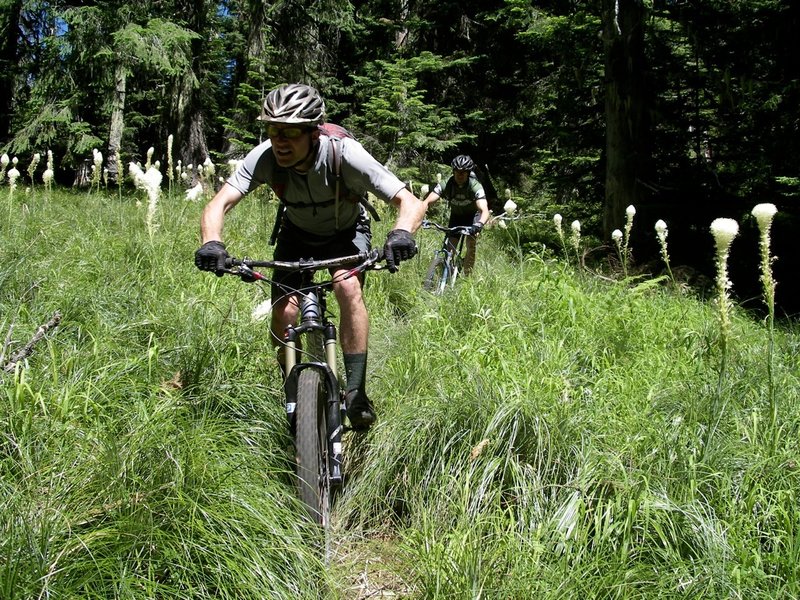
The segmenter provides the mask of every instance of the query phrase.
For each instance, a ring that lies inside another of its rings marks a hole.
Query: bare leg
[[[474,266],[476,255],[476,239],[473,235],[466,238],[466,252],[463,264],[463,273],[465,276],[470,274]]]
[[[285,357],[283,341],[283,336],[286,328],[290,325],[296,323],[299,313],[299,308],[297,295],[292,295],[287,297],[283,297],[272,306],[271,325],[271,339],[273,347],[277,347],[276,357],[280,367],[285,372]]]
[[[340,311],[340,340],[343,354],[362,354],[367,352],[369,328],[369,320],[367,310],[363,300],[361,279],[356,277],[351,278],[335,283],[333,289]],[[341,271],[334,274],[335,280]]]

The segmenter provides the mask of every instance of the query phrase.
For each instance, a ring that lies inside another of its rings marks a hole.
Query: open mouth
[[[273,146],[273,150],[276,156],[279,160],[286,161],[292,159],[293,154],[292,149],[280,148]]]

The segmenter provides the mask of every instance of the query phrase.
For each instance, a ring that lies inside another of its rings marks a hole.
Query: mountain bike
[[[441,248],[436,251],[428,269],[423,285],[424,289],[437,295],[442,294],[448,285],[453,286],[456,279],[462,268],[465,236],[473,236],[471,227],[467,226],[446,227],[428,220],[423,220],[421,227],[428,229],[435,229],[445,234]],[[451,242],[450,238],[458,235],[456,243]]]
[[[350,429],[344,401],[344,392],[338,373],[338,351],[336,326],[327,307],[327,295],[335,281],[357,276],[368,270],[382,270],[383,253],[380,248],[370,252],[328,260],[273,261],[227,258],[225,273],[239,276],[244,281],[271,284],[272,280],[253,268],[263,268],[301,272],[302,283],[299,289],[287,289],[287,295],[298,294],[300,302],[300,316],[297,324],[288,326],[284,332],[285,364],[284,390],[288,423],[295,442],[295,466],[299,496],[312,519],[325,528],[329,525],[332,503],[344,480],[342,435]],[[329,269],[348,269],[334,279],[315,281],[315,272]]]

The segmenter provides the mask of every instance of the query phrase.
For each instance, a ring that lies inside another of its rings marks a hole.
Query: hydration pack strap
[[[330,143],[329,164],[333,165],[333,172],[335,176],[335,199],[318,203],[292,203],[292,207],[309,208],[328,206],[333,203],[335,207],[335,226],[337,233],[339,229],[339,202],[342,194],[341,155],[341,138],[329,135]],[[279,171],[276,175],[275,180],[271,185],[272,189],[279,201],[279,205],[273,230],[269,240],[270,245],[275,245],[280,229],[284,212],[287,205],[284,199],[287,175]],[[376,208],[367,200],[366,195],[362,197],[357,197],[353,194],[354,200],[359,202],[377,223],[381,220]]]

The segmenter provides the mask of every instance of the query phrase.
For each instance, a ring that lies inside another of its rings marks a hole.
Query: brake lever
[[[243,281],[248,282],[259,280],[264,280],[267,278],[259,272],[254,270],[246,264],[240,264],[237,268],[237,270],[232,272],[240,277]]]
[[[369,253],[368,259],[363,263],[347,271],[342,278],[343,281],[368,270],[382,270],[386,268],[385,266],[377,264],[385,259],[385,254],[382,248],[374,248]]]

